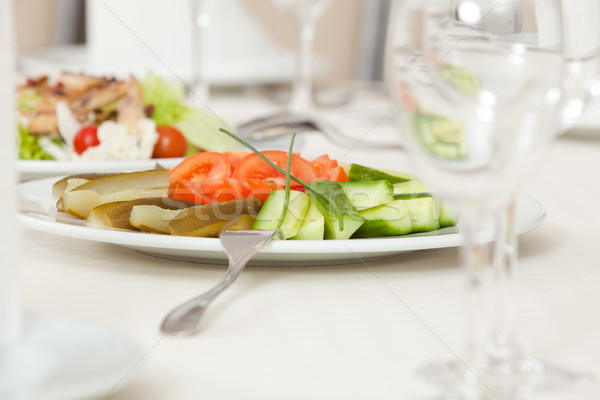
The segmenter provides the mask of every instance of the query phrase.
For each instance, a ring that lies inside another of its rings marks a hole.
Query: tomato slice
[[[267,199],[272,190],[276,190],[280,187],[277,183],[271,180],[264,180],[260,179],[249,178],[246,182],[251,191],[250,194],[251,196],[260,198],[264,201]]]
[[[251,153],[239,162],[233,173],[233,177],[243,182],[247,182],[251,179],[260,180],[264,180],[274,182],[279,189],[285,187],[285,176],[269,165],[256,154]],[[307,182],[311,182],[317,179],[317,174],[314,166],[308,161],[296,154],[293,154],[291,164],[291,174],[301,180]],[[276,150],[262,151],[261,153],[284,171],[287,167],[288,156],[287,152]],[[302,186],[293,180],[290,187]]]
[[[231,164],[234,169],[236,168],[240,161],[248,155],[252,153],[244,151],[229,151],[229,152],[222,153],[227,157]]]
[[[188,157],[170,171],[169,176],[169,196],[178,199],[195,201],[204,203],[212,194],[216,189],[222,187],[223,181],[227,178],[231,177],[232,171],[232,167],[230,162],[223,154],[216,152],[203,152],[194,154]]]
[[[348,177],[346,172],[343,167],[339,166],[333,168],[328,171],[325,179],[333,181],[343,182],[347,182],[348,181]]]
[[[318,176],[322,179],[327,179],[328,171],[334,168],[338,167],[338,163],[336,160],[332,160],[327,154],[324,154],[311,161],[311,163],[315,168]]]

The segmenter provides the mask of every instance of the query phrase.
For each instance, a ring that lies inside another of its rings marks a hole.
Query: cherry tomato
[[[187,148],[187,141],[181,132],[177,129],[168,125],[157,126],[158,138],[153,151],[153,158],[171,158],[184,156]]]
[[[89,125],[83,127],[78,131],[73,140],[73,146],[76,153],[80,155],[86,150],[90,147],[96,146],[100,144],[97,134],[98,127],[95,125]]]

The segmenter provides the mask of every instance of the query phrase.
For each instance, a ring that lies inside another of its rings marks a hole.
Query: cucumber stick
[[[318,209],[324,217],[324,235],[325,239],[348,239],[366,220],[360,215],[345,194],[338,182],[330,181],[316,181],[311,184],[317,193],[310,191],[310,196]],[[340,219],[335,209],[327,199],[333,200],[338,209],[341,211],[341,227],[340,224]]]
[[[428,196],[411,198],[404,200],[410,214],[412,225],[412,232],[424,232],[440,229],[439,218],[439,211],[436,200],[430,195]]]
[[[339,182],[340,186],[354,207],[358,210],[370,208],[391,202],[393,200],[394,188],[390,182],[386,180],[382,180],[378,181],[352,182]]]
[[[311,198],[309,206],[301,225],[297,234],[290,238],[294,240],[324,240],[324,217],[318,209],[313,199]]]
[[[393,194],[395,195],[413,193],[422,193],[431,192],[431,189],[423,182],[418,180],[409,181],[405,182],[397,183],[393,185]]]
[[[412,232],[412,226],[411,215],[405,200],[396,200],[385,204],[359,211],[360,215],[366,219],[366,222],[357,230],[353,236],[355,238],[364,238],[402,235],[407,234]]]
[[[310,203],[310,198],[304,192],[290,190],[289,204],[281,225],[280,231],[284,239],[295,236],[299,231],[302,224]],[[273,190],[266,200],[257,216],[252,228],[261,230],[276,229],[279,223],[282,213],[285,201],[285,190]]]
[[[375,169],[357,164],[351,164],[348,170],[348,177],[349,181],[357,181],[361,182],[368,181],[373,181],[386,180],[392,184],[409,181],[417,179],[415,175],[392,171]]]

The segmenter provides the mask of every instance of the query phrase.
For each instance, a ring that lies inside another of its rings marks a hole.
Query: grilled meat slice
[[[85,93],[80,97],[71,103],[71,109],[78,120],[83,123],[87,121],[90,112],[96,109],[99,109],[127,95],[127,83],[122,81],[115,81],[113,82],[109,82],[100,87],[94,88]]]
[[[107,77],[98,77],[81,74],[76,74],[68,72],[64,72],[59,75],[57,80],[61,87],[62,92],[67,96],[73,99],[96,87],[99,87],[104,85],[110,81]]]
[[[127,95],[119,100],[116,107],[117,113],[117,122],[127,126],[128,132],[135,132],[138,121],[145,118],[144,106],[142,96],[142,88],[139,82],[133,77],[131,77],[129,82],[127,82]]]

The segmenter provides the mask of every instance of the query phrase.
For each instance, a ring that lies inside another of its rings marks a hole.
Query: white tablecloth
[[[428,361],[450,359],[464,348],[464,277],[457,263],[456,248],[412,252],[382,261],[333,266],[293,267],[252,267],[245,270],[236,283],[217,300],[205,315],[202,334],[188,338],[163,337],[157,329],[162,317],[174,306],[213,285],[224,274],[224,267],[172,261],[150,257],[118,246],[61,237],[26,229],[22,233],[22,297],[25,310],[101,324],[133,338],[141,348],[144,356],[128,376],[105,395],[104,400],[273,399],[299,400],[314,399],[413,399],[432,391],[415,377],[414,370]],[[520,341],[528,351],[558,365],[600,374],[600,277],[599,214],[600,129],[596,136],[581,137],[570,134],[559,138],[541,172],[527,188],[526,193],[540,201],[547,209],[547,218],[539,228],[522,236],[520,243],[521,269],[516,291]],[[323,138],[308,137],[299,149],[310,156],[327,152],[338,159],[403,170],[409,168],[400,152],[362,151],[357,147],[327,144]],[[349,125],[348,133],[359,136],[369,131],[385,106],[374,101],[371,110],[345,114],[362,119]],[[574,392],[547,393],[546,399],[600,399],[600,385]],[[214,109],[230,117],[245,118],[250,111],[233,105],[238,100],[213,98]],[[367,139],[387,140],[390,128],[385,120],[368,135]],[[331,110],[332,118],[344,118],[344,114]]]

